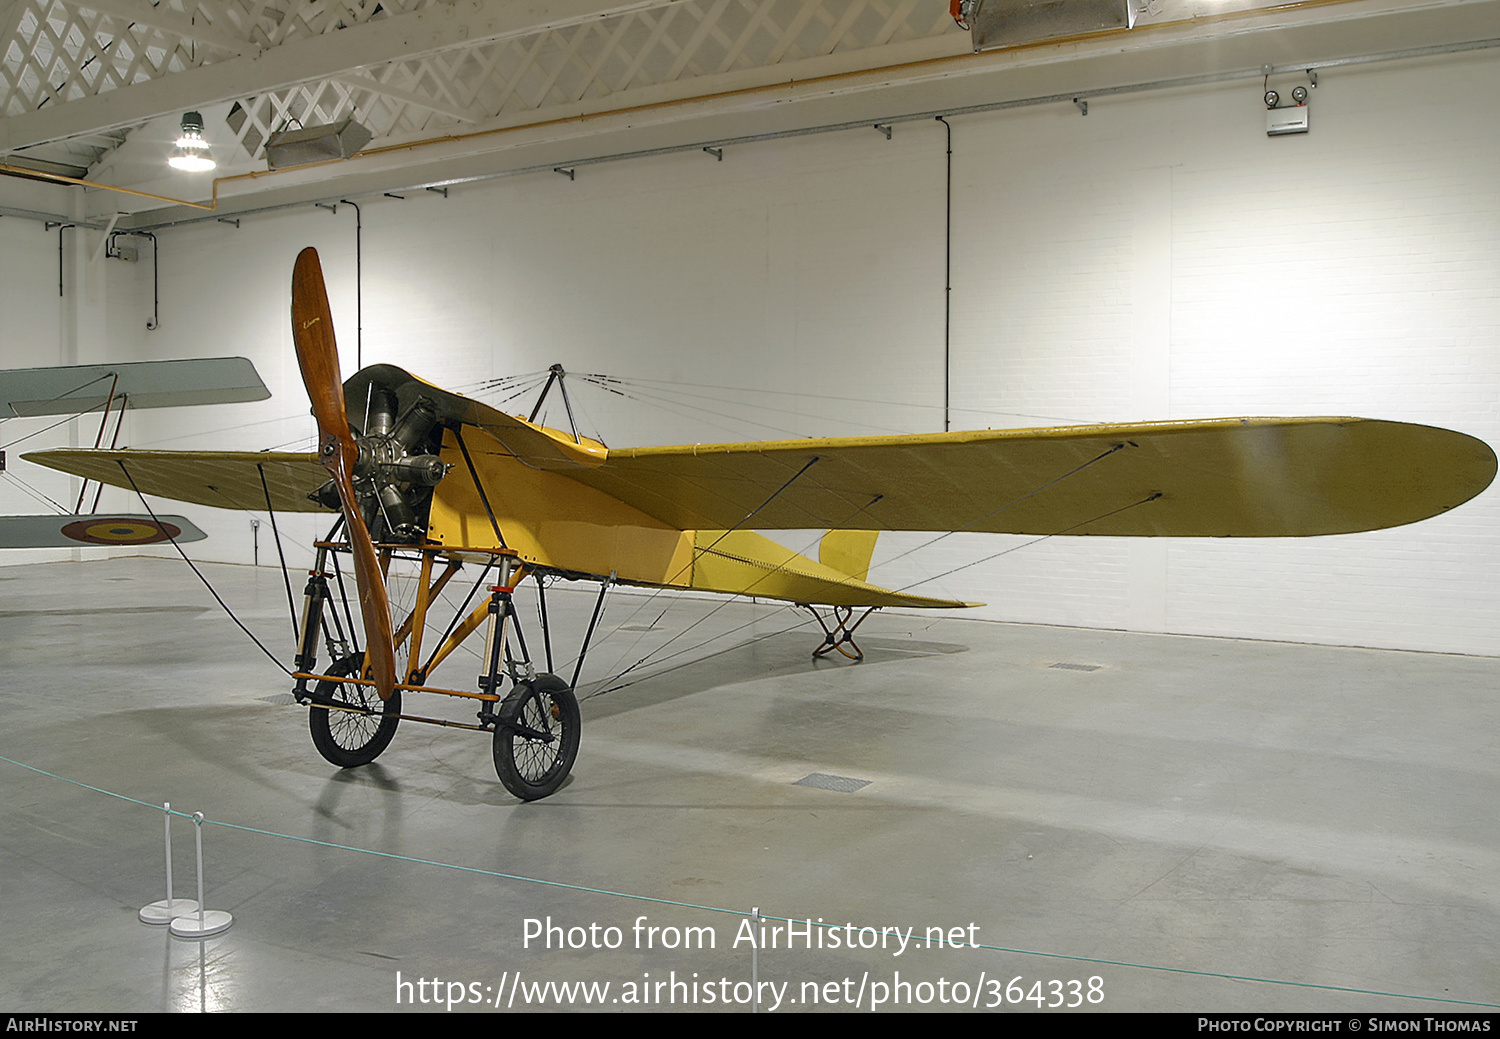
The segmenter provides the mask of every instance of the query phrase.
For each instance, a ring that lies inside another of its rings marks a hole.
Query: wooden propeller
[[[359,450],[347,419],[333,324],[317,250],[308,247],[299,254],[293,272],[291,313],[294,339],[299,365],[320,433],[319,459],[331,475],[341,503],[355,568],[355,575],[366,636],[367,665],[382,700],[389,698],[395,686],[395,650],[388,595],[379,561],[367,526],[362,517],[352,481]]]

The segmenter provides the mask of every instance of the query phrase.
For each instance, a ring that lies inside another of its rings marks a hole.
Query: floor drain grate
[[[1102,669],[1103,665],[1086,664],[1070,662],[1057,662],[1049,665],[1049,669],[1056,669],[1089,672],[1097,671]]]
[[[870,785],[870,781],[819,773],[812,773],[792,784],[842,792],[853,792]]]

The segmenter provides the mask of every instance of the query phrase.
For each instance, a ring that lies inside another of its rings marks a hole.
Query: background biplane
[[[819,653],[835,649],[858,658],[852,632],[871,609],[889,606],[925,608],[967,605],[878,587],[866,579],[875,539],[885,529],[1056,535],[1216,537],[1310,536],[1370,530],[1416,522],[1461,505],[1488,486],[1497,471],[1494,451],[1474,437],[1435,427],[1357,418],[1255,418],[623,449],[542,426],[428,384],[391,365],[369,366],[341,384],[330,310],[316,252],[308,248],[297,258],[292,285],[293,337],[321,439],[318,454],[57,450],[26,456],[65,472],[174,499],[211,505],[291,511],[339,510],[340,520],[317,548],[301,616],[294,693],[309,706],[313,741],[327,760],[345,767],[370,762],[388,745],[400,720],[460,724],[403,713],[403,694],[434,693],[478,702],[477,729],[493,733],[496,770],[509,791],[527,800],[548,795],[566,779],[578,749],[579,713],[572,682],[537,670],[518,627],[512,594],[526,576],[600,581],[601,597],[612,582],[755,596],[835,609]],[[474,592],[494,573],[487,599],[466,615],[467,600],[424,658],[429,607],[465,564],[480,564]],[[477,692],[431,685],[431,673],[480,627],[487,633]],[[413,561],[421,573],[415,605],[393,619],[386,584],[392,561]],[[778,546],[755,530],[826,529],[817,561]],[[364,635],[362,649],[343,587],[339,558],[351,556]],[[543,596],[540,611],[550,668],[551,644]],[[331,663],[319,670],[320,645]]]
[[[107,441],[117,445],[126,410],[211,405],[262,400],[271,396],[250,361],[243,356],[46,367],[0,371],[0,419],[43,417],[81,418],[98,413],[95,448]],[[115,547],[151,544],[173,540],[192,543],[207,536],[183,516],[97,514],[100,486],[91,488],[86,479],[70,512],[57,502],[58,514],[0,516],[0,549],[99,545]],[[0,472],[7,472],[4,447],[0,447]],[[20,436],[15,444],[47,430],[42,429]],[[33,498],[45,498],[37,491],[26,488]]]

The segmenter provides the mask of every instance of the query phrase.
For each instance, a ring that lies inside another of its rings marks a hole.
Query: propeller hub
[[[349,471],[361,515],[376,542],[411,543],[423,541],[426,531],[424,512],[431,490],[450,469],[433,451],[438,418],[436,407],[427,398],[418,398],[397,417],[397,396],[386,387],[373,386],[369,388],[364,425],[366,432],[350,427],[355,456]],[[329,509],[341,507],[336,482],[331,480],[311,496]],[[331,459],[339,450],[340,442],[332,437],[324,445],[324,459]]]

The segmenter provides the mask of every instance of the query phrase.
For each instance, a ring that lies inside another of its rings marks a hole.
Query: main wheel
[[[372,686],[323,680],[316,685],[315,692],[318,697],[360,709],[349,711],[312,705],[309,709],[309,727],[314,746],[327,761],[344,768],[366,764],[374,760],[390,743],[398,726],[401,707],[401,691],[393,691],[389,699],[382,702]],[[363,662],[363,654],[352,654],[333,664],[327,673],[339,676],[357,674]]]
[[[496,772],[508,791],[519,798],[529,801],[545,797],[556,791],[567,777],[575,760],[580,740],[580,713],[575,695],[566,682],[556,676],[543,674],[530,681],[519,682],[502,703],[493,743]]]

